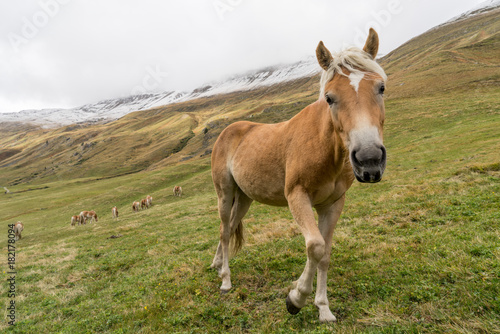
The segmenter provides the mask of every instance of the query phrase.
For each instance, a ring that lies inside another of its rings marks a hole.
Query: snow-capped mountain
[[[58,109],[24,110],[19,112],[5,113],[0,113],[0,122],[13,122],[30,123],[47,127],[53,127],[77,123],[98,122],[105,122],[117,119],[131,112],[144,110],[173,103],[238,91],[244,91],[311,76],[316,74],[321,70],[314,56],[293,64],[271,67],[235,76],[224,81],[209,83],[190,92],[182,91],[171,91],[145,94],[101,101],[70,109]],[[500,0],[487,0],[466,12],[447,21],[431,30],[492,10],[500,8]]]
[[[494,9],[500,7],[500,0],[488,0],[481,3],[467,11],[459,15],[454,17],[442,24],[436,27],[442,26],[450,23],[458,21],[477,15]]]
[[[84,122],[103,122],[115,120],[131,112],[144,110],[173,103],[238,91],[244,91],[310,76],[316,75],[320,69],[314,56],[293,64],[271,67],[233,77],[225,81],[209,83],[190,92],[173,91],[130,96],[122,98],[106,100],[70,109],[58,109],[24,110],[19,112],[5,113],[0,113],[0,122],[15,122],[30,123],[47,127],[52,127]]]

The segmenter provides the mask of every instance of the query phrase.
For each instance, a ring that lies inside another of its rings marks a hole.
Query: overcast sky
[[[381,43],[379,53],[388,53],[411,38],[472,8],[485,0],[352,0],[348,1],[326,0],[140,0],[32,0],[14,1],[0,0],[0,112],[10,112],[28,109],[76,107],[88,103],[144,92],[193,89],[209,81],[220,80],[231,75],[276,64],[293,62],[314,54],[318,42],[322,39],[329,50],[336,51],[348,45],[362,46],[369,27],[373,26],[379,32]]]

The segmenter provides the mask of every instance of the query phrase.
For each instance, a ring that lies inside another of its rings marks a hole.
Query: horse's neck
[[[347,152],[348,152],[340,135],[339,131],[333,122],[330,110],[326,102],[318,100],[305,108],[290,120],[290,128],[293,136],[295,132],[299,131],[306,139],[320,143],[324,153],[323,157],[329,160],[340,161],[344,161],[344,165],[349,161]]]
[[[326,103],[326,102],[318,100],[317,101],[309,105],[291,119],[289,122],[292,123],[292,128],[307,128],[310,136],[315,137],[315,136],[323,140],[329,141],[340,149],[343,149],[344,144],[339,134],[338,129],[334,126],[330,110]]]

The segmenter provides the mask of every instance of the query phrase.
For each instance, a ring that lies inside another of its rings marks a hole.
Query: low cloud
[[[324,0],[297,1],[231,0],[198,0],[190,2],[149,0],[139,2],[111,0],[105,2],[70,0],[41,0],[35,1],[10,2],[0,10],[0,112],[9,112],[27,109],[75,106],[144,91],[187,90],[195,88],[205,83],[261,67],[296,61],[313,53],[320,39],[333,51],[347,44],[358,44],[365,36],[368,25],[375,25],[379,30],[382,53],[387,53],[409,39],[442,22],[469,9],[480,2],[471,0],[421,1],[401,0],[345,2],[341,4]]]

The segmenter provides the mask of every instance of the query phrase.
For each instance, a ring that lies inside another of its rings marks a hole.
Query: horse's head
[[[320,65],[324,70],[321,79],[321,88],[320,99],[330,111],[334,125],[349,152],[349,157],[356,179],[361,182],[377,182],[381,180],[386,164],[386,152],[383,142],[384,106],[383,95],[385,87],[386,76],[383,70],[374,60],[378,50],[379,41],[376,31],[371,28],[364,49],[350,48],[333,56],[321,41],[316,50],[317,58]]]

